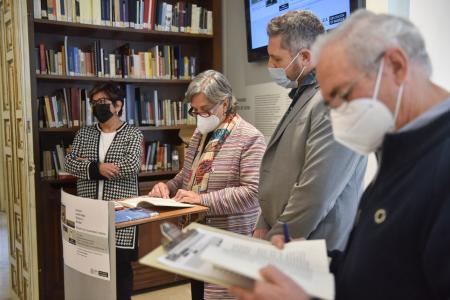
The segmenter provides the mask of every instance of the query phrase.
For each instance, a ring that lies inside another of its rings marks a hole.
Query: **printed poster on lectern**
[[[108,202],[79,197],[66,193],[62,190],[61,199],[61,227],[63,246],[64,264],[80,272],[93,277],[109,281],[111,277],[108,228]]]

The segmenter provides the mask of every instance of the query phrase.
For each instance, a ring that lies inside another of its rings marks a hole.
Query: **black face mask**
[[[100,123],[104,123],[111,119],[112,116],[113,118],[113,114],[110,109],[110,104],[96,104],[93,108],[93,113],[94,115]]]

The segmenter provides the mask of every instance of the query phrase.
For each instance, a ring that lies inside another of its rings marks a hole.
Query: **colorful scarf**
[[[199,193],[205,192],[207,189],[209,176],[212,169],[213,162],[217,154],[235,126],[239,118],[237,115],[229,115],[218,128],[214,130],[207,144],[204,148],[203,153],[202,151],[207,135],[203,135],[197,149],[197,151],[193,162],[191,168],[189,183],[190,190]]]

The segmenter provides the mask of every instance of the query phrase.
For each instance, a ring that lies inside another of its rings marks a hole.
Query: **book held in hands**
[[[282,250],[276,248],[267,241],[252,238],[192,222],[187,228],[171,241],[154,250],[141,259],[139,263],[202,281],[227,287],[232,286],[237,286],[250,289],[256,280],[261,280],[260,269],[269,265],[275,266],[303,288],[310,296],[322,299],[334,299],[334,277],[329,271],[327,252],[324,240],[302,241],[289,242]]]

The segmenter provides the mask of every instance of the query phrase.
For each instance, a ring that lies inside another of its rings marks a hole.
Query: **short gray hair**
[[[225,100],[229,100],[229,108],[226,114],[234,113],[236,109],[237,100],[233,95],[231,86],[229,82],[225,76],[221,73],[214,70],[208,70],[199,74],[191,81],[185,94],[185,101],[190,102],[194,96],[200,93],[204,94],[210,103],[217,105]]]
[[[356,67],[369,72],[373,72],[377,69],[378,63],[377,59],[389,48],[398,47],[404,50],[409,60],[414,64],[419,65],[427,76],[431,76],[432,68],[429,56],[426,50],[425,42],[420,32],[416,26],[409,21],[403,18],[391,15],[383,14],[377,14],[364,10],[359,10],[353,14],[341,25],[336,29],[318,38],[312,48],[313,56],[313,62],[315,65],[323,47],[333,42],[343,41],[346,52],[349,59],[353,64]]]
[[[286,14],[273,18],[269,23],[267,27],[267,33],[269,37],[272,37],[281,35],[282,41],[282,47],[290,52],[291,56],[297,53],[303,48],[310,49],[319,34],[324,33],[324,27],[319,18],[309,11],[301,10],[286,12]]]

